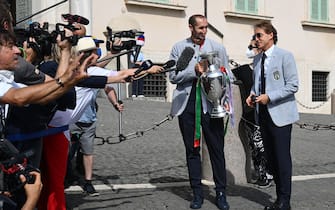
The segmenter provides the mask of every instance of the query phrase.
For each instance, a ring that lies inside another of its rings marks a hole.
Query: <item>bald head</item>
[[[74,36],[75,35],[79,35],[77,36],[82,37],[86,36],[86,28],[83,24],[77,23],[72,24],[74,25],[74,27],[78,30],[73,31]]]

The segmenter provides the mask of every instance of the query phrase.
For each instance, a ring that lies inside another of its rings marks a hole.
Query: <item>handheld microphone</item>
[[[144,70],[147,70],[153,66],[153,64],[151,60],[146,60],[144,61],[143,61],[141,65],[134,73],[135,77],[137,75]]]
[[[84,17],[83,17],[79,15],[63,14],[62,15],[63,19],[71,24],[75,22],[78,23],[85,25],[88,25],[89,24],[89,20]]]
[[[178,74],[178,72],[183,70],[186,69],[189,64],[189,63],[193,57],[193,56],[195,52],[193,48],[191,47],[186,47],[182,52],[179,58],[176,63],[175,73]]]
[[[176,69],[177,68],[173,68],[171,67],[175,67],[176,63],[176,61],[174,60],[170,60],[168,61],[161,66],[165,69],[161,72],[163,73],[171,71]]]
[[[134,72],[134,76],[132,77],[136,78],[137,75],[141,72],[145,70],[148,70],[149,69],[154,65],[151,60],[145,60],[147,61],[143,61],[140,67]],[[126,82],[130,82],[131,81],[131,77],[127,77],[125,80]],[[142,78],[140,77],[136,79]]]

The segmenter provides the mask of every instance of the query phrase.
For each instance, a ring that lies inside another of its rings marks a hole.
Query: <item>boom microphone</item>
[[[170,71],[174,70],[177,75],[178,73],[178,72],[183,70],[186,69],[189,64],[189,63],[193,57],[193,56],[195,52],[193,48],[191,47],[186,47],[182,52],[179,58],[176,63],[176,67],[173,69],[167,70]]]
[[[176,73],[178,73],[178,72],[183,70],[186,69],[189,64],[189,63],[193,57],[193,56],[195,52],[193,48],[191,47],[186,47],[181,54],[181,55],[177,61],[176,66]]]

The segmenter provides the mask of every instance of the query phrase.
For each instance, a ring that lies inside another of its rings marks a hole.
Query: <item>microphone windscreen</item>
[[[168,69],[176,65],[176,61],[174,60],[170,60],[168,61],[161,66],[165,69]]]
[[[145,42],[145,38],[144,35],[139,35],[136,40],[136,45],[143,46]]]
[[[187,67],[193,56],[195,52],[193,48],[191,47],[186,47],[181,54],[178,60],[177,59],[176,68],[176,72],[181,71],[187,68]]]

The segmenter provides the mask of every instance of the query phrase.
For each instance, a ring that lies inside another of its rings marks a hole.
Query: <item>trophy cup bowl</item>
[[[204,92],[207,99],[213,106],[209,111],[211,118],[220,118],[224,117],[227,113],[225,109],[221,106],[221,102],[226,93],[226,82],[224,73],[222,73],[217,63],[217,52],[212,52],[205,54],[201,55],[202,59],[206,59],[208,61],[209,65],[208,71],[204,73],[201,77],[201,85],[203,92]]]

